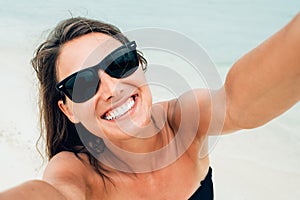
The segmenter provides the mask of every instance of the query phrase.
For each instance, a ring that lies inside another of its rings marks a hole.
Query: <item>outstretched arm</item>
[[[73,153],[69,152],[61,152],[52,158],[48,164],[46,168],[43,176],[43,180],[34,180],[26,182],[16,187],[10,189],[1,193],[0,194],[0,200],[9,200],[13,199],[24,200],[30,199],[31,200],[80,200],[89,199],[87,195],[88,189],[87,177],[89,177],[89,171],[86,165],[76,157]],[[97,191],[102,191],[100,187]],[[82,158],[85,159],[84,155]]]
[[[228,75],[224,86],[226,93],[227,115],[225,125],[225,129],[241,129],[254,128],[264,124],[287,110],[300,100],[300,14],[298,14],[291,22],[278,32],[259,46],[244,56],[234,64]]]
[[[219,134],[219,129],[209,128],[213,118],[218,123],[224,123],[222,134],[228,133],[242,129],[248,129],[257,127],[264,124],[286,111],[300,100],[300,13],[293,20],[278,32],[263,43],[239,59],[232,67],[228,74],[223,88],[217,91],[210,91],[203,89],[194,90],[186,93],[180,97],[178,101],[176,100],[170,102],[169,107],[172,111],[169,118],[171,122],[172,127],[178,127],[181,122],[181,117],[180,110],[183,110],[190,116],[195,116],[195,113],[200,113],[198,129],[198,136]],[[195,94],[197,97],[198,109],[192,102]],[[223,108],[224,103],[224,93],[226,97],[226,109]],[[177,102],[181,101],[181,109]],[[226,113],[224,122],[224,112]]]
[[[66,199],[58,190],[48,183],[44,181],[38,180],[32,180],[10,189],[4,192],[0,193],[0,200],[5,200],[18,199],[23,200],[21,199],[41,200],[39,199],[50,200],[66,200]]]

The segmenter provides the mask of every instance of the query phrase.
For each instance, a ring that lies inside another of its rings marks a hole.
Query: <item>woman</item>
[[[209,127],[212,115],[222,120],[223,112],[212,112],[222,101],[223,94],[226,93],[226,113],[222,134],[244,129],[254,128],[263,125],[288,109],[300,100],[300,62],[299,58],[300,48],[300,15],[298,14],[289,24],[269,39],[235,63],[228,74],[223,88],[212,93],[200,89],[187,92],[177,99],[152,105],[151,94],[144,76],[147,62],[136,49],[136,44],[128,39],[114,26],[97,21],[81,18],[68,19],[60,23],[49,36],[47,40],[38,48],[32,63],[40,82],[40,92],[41,126],[47,137],[47,152],[50,160],[44,173],[42,181],[38,180],[31,181],[2,193],[0,199],[204,199],[213,199],[213,191],[211,177],[212,173],[208,157],[198,158],[209,134],[215,134]],[[136,158],[120,151],[120,149],[135,154],[148,154],[168,146],[172,147],[154,160]],[[199,120],[195,123],[190,123],[195,115]],[[168,156],[177,158],[169,163]],[[177,138],[174,146],[170,145],[174,138]],[[211,101],[211,94],[217,101]]]

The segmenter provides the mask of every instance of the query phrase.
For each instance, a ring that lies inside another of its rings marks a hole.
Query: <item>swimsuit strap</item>
[[[200,186],[195,192],[189,199],[190,200],[213,200],[214,195],[213,194],[213,190],[212,173],[212,169],[213,168],[209,167],[209,170],[204,180],[201,181],[201,185]]]

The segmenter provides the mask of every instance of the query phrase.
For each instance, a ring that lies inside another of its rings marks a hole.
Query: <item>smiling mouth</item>
[[[127,101],[121,105],[103,114],[101,118],[105,120],[114,120],[119,118],[129,112],[133,107],[135,103],[136,99],[138,95],[137,94],[130,97],[129,97]]]

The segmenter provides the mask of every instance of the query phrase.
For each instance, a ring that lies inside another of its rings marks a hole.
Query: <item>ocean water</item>
[[[103,0],[79,1],[39,0],[17,1],[8,1],[0,0],[0,36],[1,40],[0,49],[1,56],[0,63],[0,90],[1,94],[0,105],[1,109],[0,122],[0,158],[1,166],[0,176],[5,178],[1,180],[0,189],[39,175],[41,171],[41,159],[35,150],[35,143],[39,134],[38,125],[36,80],[30,65],[30,60],[37,45],[42,42],[47,34],[60,20],[73,16],[81,16],[94,18],[106,21],[116,25],[124,31],[128,31],[145,27],[154,27],[167,29],[179,32],[204,47],[215,64],[223,81],[231,65],[240,57],[274,33],[287,23],[300,10],[300,1],[270,0],[214,0],[160,1],[156,0],[148,1],[111,1]],[[299,103],[283,115],[263,127],[242,135],[226,136],[224,140],[220,141],[216,150],[233,158],[258,162],[262,165],[277,169],[300,174],[300,122],[300,107]],[[160,91],[156,89],[154,100],[161,100]],[[22,159],[23,166],[21,170],[19,164]],[[24,157],[24,152],[29,157]]]

